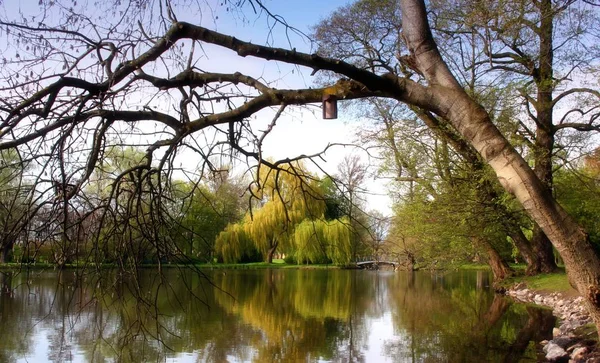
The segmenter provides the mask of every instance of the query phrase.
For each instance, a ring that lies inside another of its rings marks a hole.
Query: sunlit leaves
[[[327,221],[323,220],[312,220],[306,219],[296,227],[293,238],[296,260],[300,263],[324,263],[330,261],[339,265],[345,265],[351,262],[352,254],[352,247],[351,240],[352,228],[347,218],[340,220]]]
[[[259,182],[252,193],[265,203],[260,207],[248,212],[241,223],[229,227],[218,237],[217,250],[222,256],[225,261],[239,262],[243,254],[243,250],[252,247],[245,241],[251,241],[252,246],[260,251],[267,260],[272,257],[275,250],[290,252],[294,249],[291,240],[296,226],[306,218],[322,218],[325,208],[324,198],[314,177],[305,171],[300,163],[291,163],[279,170],[275,170],[262,166],[259,172]],[[237,246],[225,246],[226,243],[237,244]],[[247,239],[241,238],[243,234]]]
[[[248,257],[254,247],[251,240],[245,230],[245,226],[240,223],[236,224],[231,224],[226,227],[224,231],[220,233],[217,237],[215,245],[215,250],[222,256],[224,263],[233,263],[243,261],[244,257]]]

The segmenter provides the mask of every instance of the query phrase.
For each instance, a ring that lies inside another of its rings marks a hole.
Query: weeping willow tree
[[[324,198],[317,179],[306,171],[300,162],[292,162],[276,169],[260,166],[258,173],[258,181],[252,189],[253,196],[263,203],[262,207],[249,211],[241,222],[228,228],[218,236],[216,249],[227,262],[238,262],[242,259],[236,258],[239,254],[230,254],[231,250],[240,251],[250,246],[242,244],[241,229],[253,246],[263,255],[265,262],[272,263],[273,257],[278,248],[284,251],[291,251],[293,247],[291,240],[297,225],[306,219],[318,219],[323,217],[325,209]],[[237,246],[226,246],[226,244],[237,244]]]
[[[293,242],[298,263],[320,263],[331,262],[342,265],[350,263],[352,256],[351,226],[347,218],[340,220],[327,221],[323,220],[312,220],[306,219],[296,227],[293,238]]]
[[[229,224],[217,237],[215,243],[215,249],[222,258],[224,263],[250,262],[256,260],[256,250],[249,236],[245,231],[245,227],[243,223],[238,223],[234,224]]]

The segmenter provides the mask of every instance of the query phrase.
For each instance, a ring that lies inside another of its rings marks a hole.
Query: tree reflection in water
[[[5,273],[1,274],[0,317],[0,361],[108,361],[131,362],[160,361],[170,358],[180,361],[392,361],[518,361],[524,358],[536,359],[536,342],[547,338],[556,322],[549,311],[512,303],[490,291],[488,273],[468,271],[445,275],[337,270],[218,270],[209,272],[212,284],[194,272],[173,269],[160,273],[143,270],[133,276],[124,277],[114,272],[104,272],[102,278],[73,271],[56,272]]]

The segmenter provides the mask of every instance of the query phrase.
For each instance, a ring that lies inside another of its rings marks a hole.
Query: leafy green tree
[[[344,205],[345,201],[341,190],[331,176],[325,176],[320,182],[320,187],[322,191],[325,204],[326,208],[325,210],[324,217],[327,220],[333,220],[341,218],[344,216]]]
[[[259,261],[262,257],[256,248],[253,242],[247,232],[243,223],[229,224],[217,237],[215,244],[215,249],[225,263],[254,262]]]
[[[522,0],[499,1],[492,4],[484,4],[478,1],[432,1],[432,8],[436,15],[436,22],[445,29],[446,36],[440,34],[447,46],[447,52],[454,55],[448,58],[465,59],[461,54],[477,59],[473,68],[464,69],[459,62],[451,62],[454,72],[465,74],[478,68],[481,74],[476,81],[479,88],[503,89],[503,99],[496,103],[512,109],[511,126],[504,131],[514,139],[519,139],[518,146],[523,148],[523,154],[534,167],[535,173],[550,191],[553,187],[553,170],[578,153],[586,151],[582,139],[590,138],[591,134],[586,135],[582,132],[598,130],[594,109],[600,98],[595,82],[600,51],[598,36],[594,31],[600,24],[600,16],[591,2],[542,0],[533,2]],[[551,244],[538,224],[534,224],[532,242],[534,250],[540,261],[536,271],[549,272],[556,268]],[[465,49],[464,42],[467,37],[473,39],[471,49]]]
[[[555,173],[555,192],[557,199],[574,218],[585,227],[596,250],[600,252],[600,227],[598,224],[598,217],[600,214],[600,170],[598,167],[598,148],[596,151],[585,159],[583,164],[579,168],[567,169],[562,169]]]
[[[178,188],[188,190],[181,190],[184,207],[181,208],[180,216],[182,217],[177,219],[177,232],[174,232],[176,245],[186,256],[195,259],[199,259],[205,262],[212,262],[213,250],[216,237],[225,227],[230,221],[223,220],[215,205],[216,197],[208,188],[203,185],[195,185],[185,184]]]
[[[207,182],[197,185],[190,182],[178,186],[180,197],[176,199],[181,201],[180,209],[173,215],[180,215],[180,218],[176,218],[176,232],[172,232],[176,241],[178,248],[188,257],[206,262],[212,262],[214,255],[216,238],[229,225],[240,221],[243,216],[246,198],[243,197],[244,191],[244,181],[240,178],[230,178],[228,170],[222,170],[209,175]]]
[[[263,255],[266,262],[271,263],[277,248],[286,252],[293,252],[292,237],[296,226],[306,218],[322,218],[325,208],[324,198],[319,187],[318,182],[314,177],[304,171],[302,165],[298,163],[290,163],[276,170],[264,167],[259,169],[259,182],[257,188],[253,191],[253,195],[264,204],[258,208],[248,212],[240,224],[243,228],[245,234]],[[223,236],[219,236],[219,249],[223,250],[226,241],[237,243],[243,239],[238,238],[238,227],[229,231],[234,231],[235,236],[227,237],[227,230]],[[240,247],[227,247],[241,250],[245,245],[240,244]],[[239,252],[233,256],[240,256]]]
[[[506,232],[519,242],[519,248],[529,261],[533,261],[528,242],[522,234],[511,209],[501,203],[502,192],[490,181],[493,177],[475,151],[459,134],[432,113],[423,111],[416,107],[407,107],[388,100],[368,99],[357,105],[358,112],[371,121],[371,126],[362,127],[359,137],[376,147],[384,161],[379,170],[379,176],[389,178],[393,184],[393,190],[398,201],[416,198],[419,193],[427,193],[433,198],[444,193],[443,187],[473,179],[485,185],[475,197],[483,204],[495,205],[494,209],[489,207],[486,212],[504,216]],[[322,53],[353,60],[360,55],[365,59],[377,58],[373,63],[362,65],[375,71],[397,69],[405,73],[411,73],[409,65],[390,51],[396,48],[385,45],[399,28],[399,16],[389,9],[395,5],[388,1],[359,1],[340,9],[318,25],[315,32]],[[490,91],[477,88],[477,84],[467,83],[467,92],[481,98],[484,105],[491,104]],[[493,257],[494,265],[502,266],[497,276],[505,276],[508,272],[508,266],[497,259],[498,255],[492,248],[486,248]],[[448,202],[464,205],[463,199],[468,195],[456,194],[456,199]],[[453,175],[470,169],[472,176]],[[329,34],[343,34],[343,43]],[[481,74],[477,73],[471,77],[474,81]],[[464,210],[461,215],[467,216],[470,211]],[[467,65],[476,61],[464,60]],[[351,28],[359,29],[356,31],[346,31]],[[357,59],[357,64],[363,64]]]
[[[327,263],[332,262],[339,265],[347,265],[351,262],[352,256],[352,227],[347,218],[343,218],[330,221],[306,219],[296,226],[293,237],[293,244],[296,259],[299,264],[304,263]]]
[[[1,150],[0,156],[0,263],[12,262],[13,258],[13,248],[21,239],[21,248],[26,248],[28,244],[28,228],[36,209],[33,197],[31,182],[27,180],[26,173],[28,169],[28,163],[22,160],[21,156],[14,150]]]

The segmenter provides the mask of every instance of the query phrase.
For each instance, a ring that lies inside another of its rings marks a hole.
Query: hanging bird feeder
[[[324,94],[322,100],[322,105],[323,119],[336,119],[337,117],[337,97],[334,95],[328,94]]]

